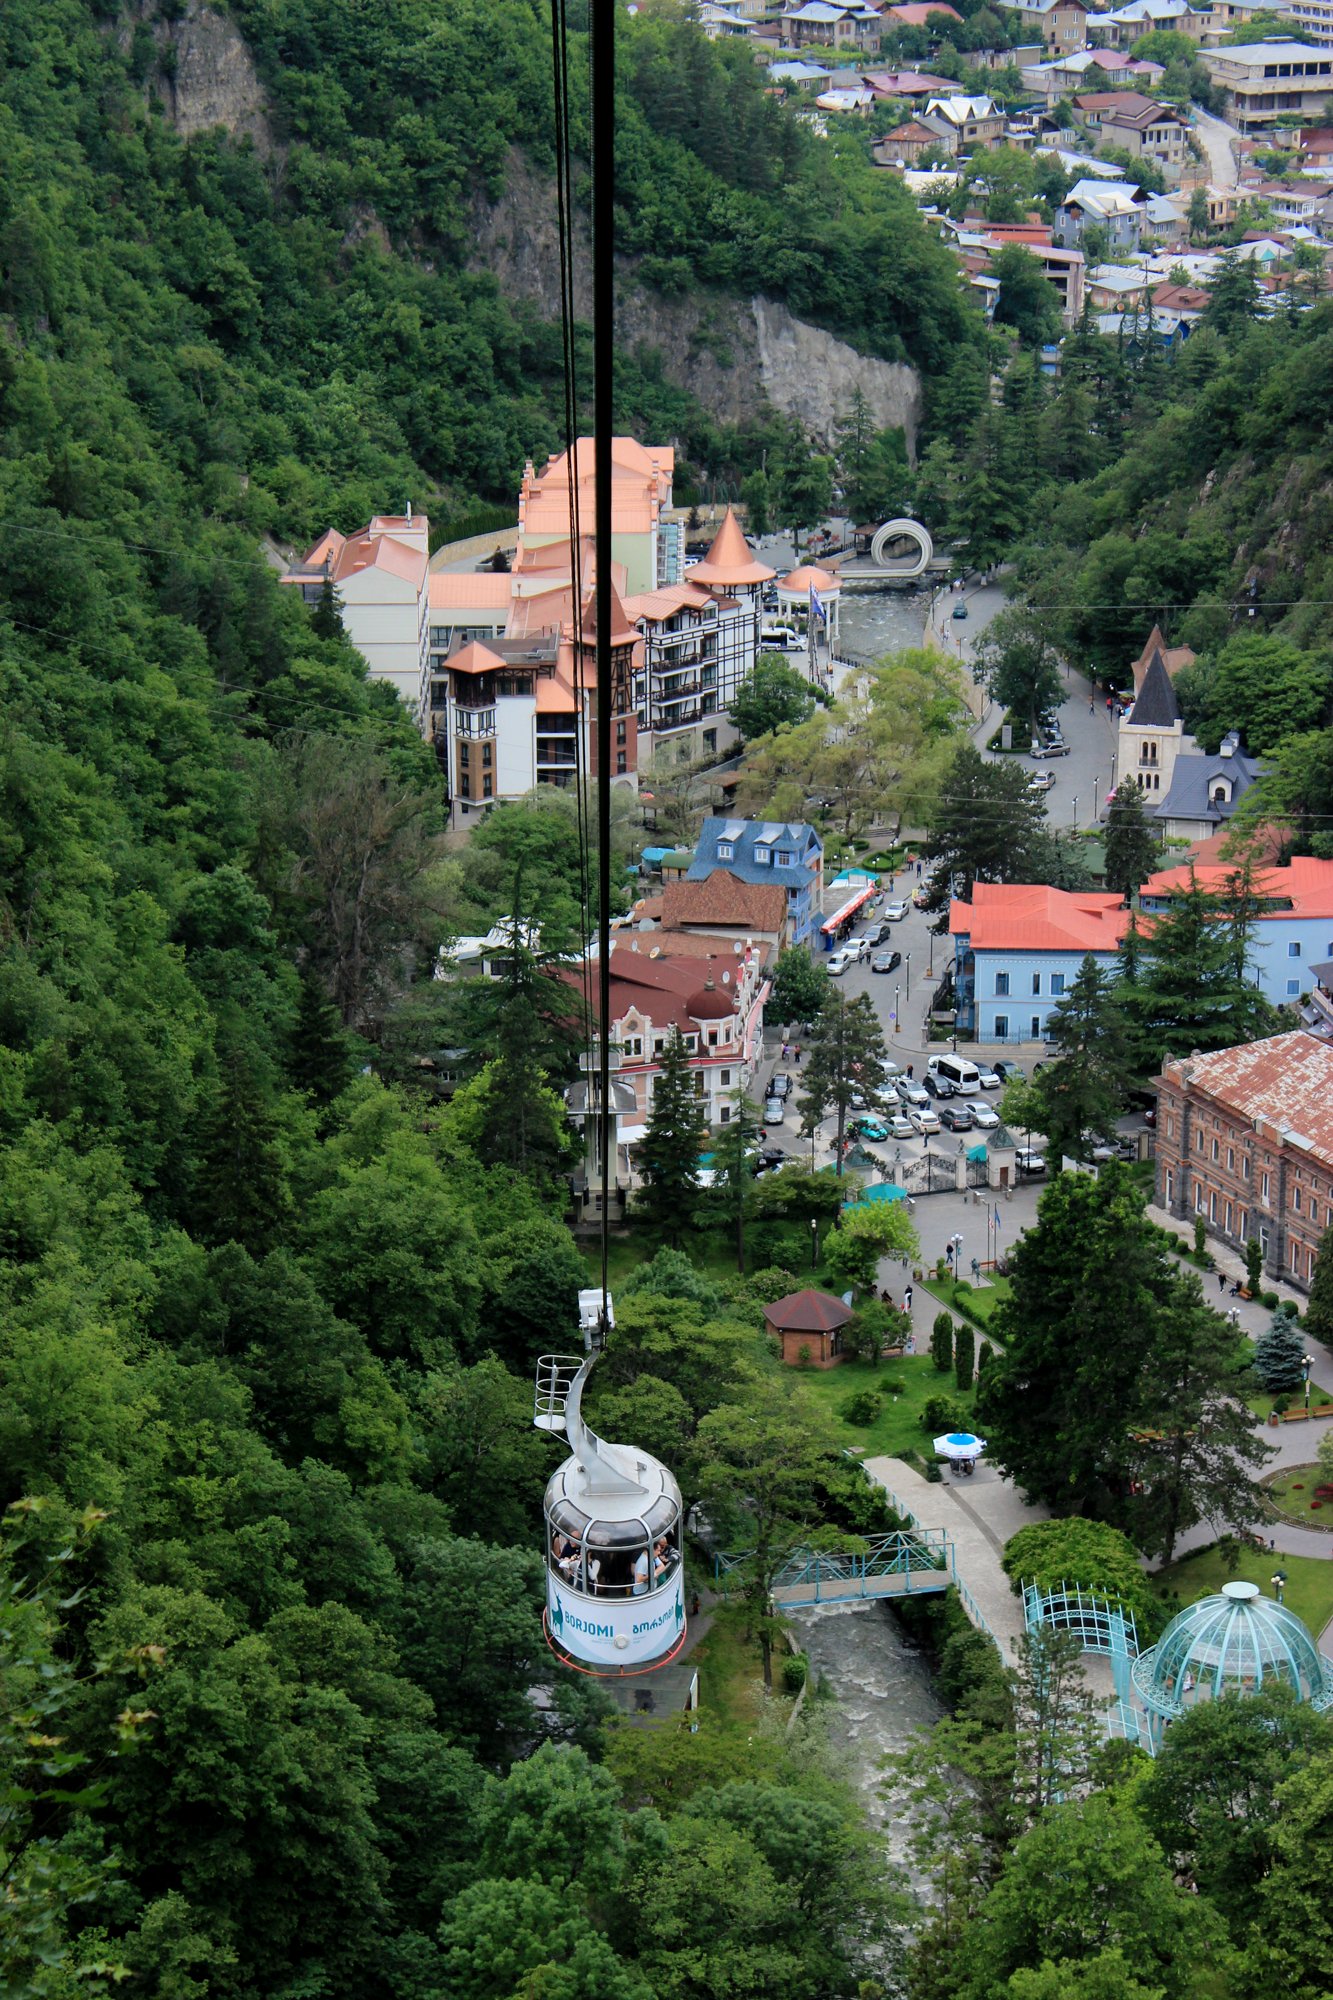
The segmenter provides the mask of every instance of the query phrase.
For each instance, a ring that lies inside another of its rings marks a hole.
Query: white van
[[[951,1053],[929,1058],[927,1066],[930,1072],[952,1084],[957,1093],[964,1096],[976,1094],[980,1091],[980,1077],[978,1067],[970,1061]]]
[[[804,649],[805,641],[795,625],[781,620],[766,619],[761,623],[760,650],[790,652]]]

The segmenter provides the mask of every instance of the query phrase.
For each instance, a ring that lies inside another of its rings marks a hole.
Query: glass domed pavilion
[[[1166,1724],[1198,1703],[1234,1690],[1252,1692],[1266,1683],[1280,1682],[1317,1710],[1333,1707],[1333,1664],[1325,1662],[1305,1625],[1286,1606],[1264,1597],[1254,1583],[1237,1581],[1224,1585],[1221,1592],[1187,1607],[1172,1620],[1158,1644],[1134,1660],[1132,1672],[1135,1689],[1147,1712],[1154,1747]]]

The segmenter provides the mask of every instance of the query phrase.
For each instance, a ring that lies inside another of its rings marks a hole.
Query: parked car
[[[904,1078],[897,1083],[897,1093],[901,1102],[908,1106],[929,1107],[929,1096],[922,1084],[914,1079]]]
[[[781,1148],[771,1147],[760,1150],[756,1160],[755,1171],[776,1171],[786,1164],[788,1156]]]
[[[974,1125],[979,1128],[990,1129],[997,1128],[1001,1122],[998,1114],[989,1104],[979,1100],[970,1106]]]
[[[1029,779],[1027,789],[1038,794],[1043,794],[1054,788],[1056,781],[1054,773],[1047,770],[1033,774]]]
[[[1030,1177],[1038,1177],[1046,1174],[1046,1159],[1040,1152],[1031,1148],[1018,1148],[1015,1155],[1016,1172],[1021,1176]]]
[[[889,1123],[891,1135],[896,1141],[912,1136],[914,1129],[909,1115],[901,1111],[896,1111],[889,1114]]]
[[[1002,1088],[1002,1077],[997,1068],[984,1064],[978,1064],[978,1080],[982,1090],[996,1090]]]
[[[954,1132],[960,1132],[972,1130],[974,1120],[971,1108],[964,1104],[945,1104],[938,1114],[941,1128]]]
[[[899,1064],[887,1058],[881,1063],[880,1072],[884,1087],[891,1087],[902,1074]]]
[[[927,1107],[912,1106],[908,1114],[913,1129],[918,1135],[926,1136],[940,1131],[940,1121],[934,1111]]]
[[[770,1095],[764,1104],[763,1121],[766,1126],[780,1125],[784,1122],[785,1109],[784,1100],[780,1097]]]
[[[792,1079],[788,1073],[781,1072],[775,1074],[771,1080],[769,1091],[770,1095],[785,1100],[790,1096],[792,1088]]]
[[[894,924],[903,921],[908,913],[908,904],[904,901],[893,901],[886,906],[883,913],[883,921],[890,924]]]
[[[853,1135],[870,1142],[882,1142],[889,1137],[889,1128],[879,1117],[864,1115],[850,1122],[848,1129]]]
[[[995,1061],[991,1066],[991,1072],[999,1078],[1002,1084],[1016,1078],[1022,1080],[1024,1076],[1024,1072],[1019,1064],[1009,1059],[1002,1058]]]
[[[871,962],[871,972],[887,974],[896,970],[902,963],[901,953],[896,951],[880,951],[876,953]]]
[[[839,977],[843,975],[851,964],[856,962],[856,954],[844,948],[836,951],[829,957],[826,968],[831,977]]]
[[[923,1080],[925,1090],[933,1097],[941,1100],[954,1097],[958,1094],[951,1082],[928,1070]]]
[[[1034,742],[1030,754],[1037,759],[1047,759],[1069,755],[1069,746],[1062,741],[1045,741],[1040,743]]]

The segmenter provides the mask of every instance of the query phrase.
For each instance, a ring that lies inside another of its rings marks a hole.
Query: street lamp
[[[812,1216],[811,1221],[812,1243],[812,1256],[811,1267],[812,1271],[817,1267],[818,1255],[818,1221],[817,1217]]]
[[[1072,800],[1071,821],[1071,826],[1077,827],[1078,805],[1078,796],[1074,795]]]
[[[904,967],[905,971],[905,992],[910,998],[910,969],[911,953],[909,950],[905,955]]]
[[[1100,782],[1099,774],[1094,776],[1093,784],[1094,788],[1094,821],[1096,820],[1098,807],[1098,797]]]
[[[895,985],[895,995],[894,1018],[895,1036],[900,1035],[901,1031],[900,1013],[899,1009],[901,989]]]
[[[1308,1354],[1303,1357],[1302,1365],[1304,1380],[1304,1395],[1305,1411],[1308,1418],[1310,1403],[1310,1381],[1313,1365],[1313,1357]]]
[[[1275,1589],[1277,1601],[1280,1605],[1283,1601],[1283,1592],[1287,1579],[1286,1572],[1279,1570],[1273,1574],[1271,1581]]]

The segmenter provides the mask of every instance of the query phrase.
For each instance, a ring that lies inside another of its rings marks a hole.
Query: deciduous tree
[[[707,1122],[696,1086],[692,1060],[678,1029],[673,1028],[661,1054],[646,1134],[640,1152],[643,1185],[640,1198],[645,1215],[670,1246],[678,1246],[691,1227],[698,1200],[699,1161],[707,1134]]]

